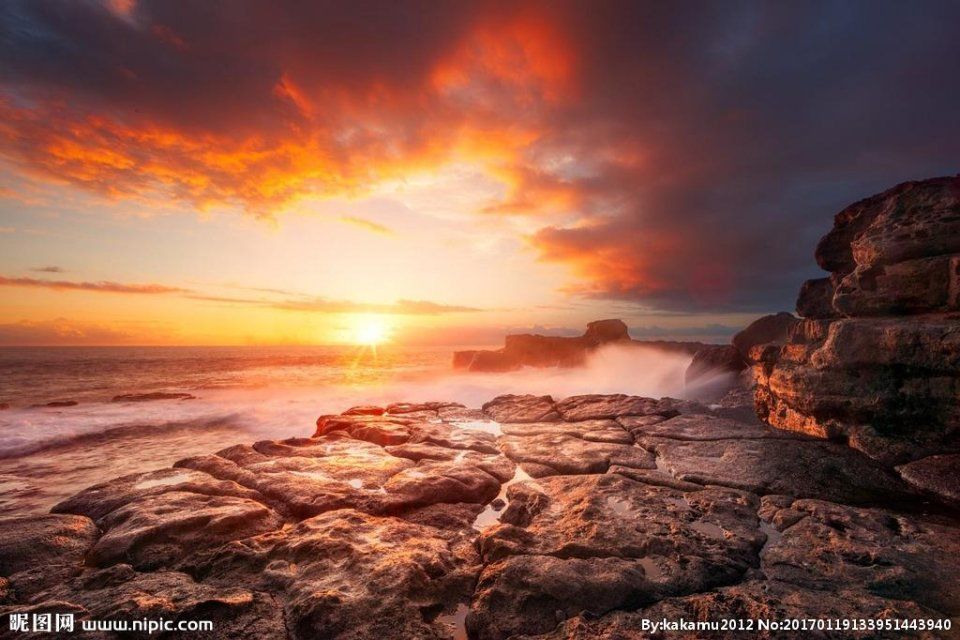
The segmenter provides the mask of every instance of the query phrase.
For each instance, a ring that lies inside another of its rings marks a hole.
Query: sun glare
[[[376,346],[381,344],[388,340],[390,336],[390,327],[387,321],[383,317],[377,316],[365,316],[357,319],[352,329],[352,339],[355,344],[367,346]]]

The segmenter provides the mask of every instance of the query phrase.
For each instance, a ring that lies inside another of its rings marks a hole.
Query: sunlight
[[[391,332],[391,327],[388,322],[383,316],[376,315],[358,316],[351,329],[351,339],[354,344],[366,346],[377,346],[389,340]]]

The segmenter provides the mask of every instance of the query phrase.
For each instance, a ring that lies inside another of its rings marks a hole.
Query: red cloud
[[[465,159],[480,164],[506,184],[506,197],[485,207],[488,213],[550,215],[547,225],[528,240],[544,259],[570,265],[576,292],[678,310],[712,303],[750,309],[788,306],[808,267],[815,241],[842,205],[902,180],[954,172],[960,144],[954,105],[960,103],[960,83],[941,81],[960,75],[960,8],[949,3],[926,7],[920,16],[902,4],[838,11],[810,3],[748,5],[630,2],[497,2],[309,3],[249,0],[240,12],[229,3],[113,2],[109,4],[11,0],[0,6],[0,76],[0,154],[36,174],[117,197],[176,198],[198,207],[233,203],[259,215],[271,215],[302,195],[358,194],[383,180]],[[891,28],[897,31],[896,47],[888,45]]]

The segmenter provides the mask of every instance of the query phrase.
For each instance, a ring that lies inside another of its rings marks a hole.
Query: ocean
[[[311,435],[318,415],[340,412],[354,405],[437,400],[456,401],[473,408],[502,393],[550,394],[557,398],[584,393],[627,393],[657,397],[683,395],[683,375],[689,356],[643,348],[598,350],[583,369],[527,369],[510,373],[480,374],[452,370],[451,348],[338,347],[109,347],[87,348],[0,348],[0,403],[8,406],[0,412],[0,515],[22,515],[46,512],[60,500],[88,486],[122,475],[167,467],[181,458],[213,452],[236,443]]]

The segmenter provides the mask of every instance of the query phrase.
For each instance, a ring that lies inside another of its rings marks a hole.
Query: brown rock
[[[694,354],[693,359],[685,372],[685,382],[689,384],[705,378],[726,374],[738,374],[746,368],[747,364],[740,352],[733,345],[712,345],[698,351]]]
[[[765,538],[756,524],[757,498],[742,492],[714,489],[690,493],[634,482],[615,475],[549,478],[512,486],[510,504],[501,519],[510,522],[483,533],[481,547],[490,561],[482,574],[466,626],[476,638],[503,638],[520,633],[542,633],[552,630],[560,621],[586,610],[598,615],[619,607],[630,608],[672,595],[704,590],[734,581],[759,562],[756,553]]]
[[[902,503],[915,499],[916,495],[900,478],[865,456],[842,445],[814,440],[786,440],[771,438],[708,440],[681,440],[649,437],[641,439],[644,446],[657,453],[657,467],[684,481],[742,489],[762,494],[772,493],[819,498],[853,504]]]
[[[839,315],[833,307],[834,284],[830,278],[820,278],[805,281],[801,286],[796,305],[796,310],[799,315],[804,318],[816,319],[833,318]]]
[[[500,395],[482,406],[483,413],[498,423],[524,423],[552,421],[561,419],[551,396],[515,395]]]
[[[502,425],[502,434],[510,436],[525,436],[565,434],[588,441],[627,444],[633,444],[633,439],[629,432],[617,422],[613,420],[585,420],[576,422],[509,423]]]
[[[449,531],[388,517],[375,517],[351,510],[339,510],[311,518],[284,530],[227,545],[198,561],[192,570],[205,577],[204,584],[229,586],[243,583],[247,588],[276,590],[283,604],[289,626],[295,637],[320,637],[334,639],[449,638],[449,631],[426,617],[423,612],[437,612],[468,600],[479,568],[477,554],[468,546],[457,544]]]
[[[7,599],[24,602],[35,593],[78,573],[82,568],[86,555],[96,541],[98,534],[97,528],[89,518],[73,515],[42,515],[0,519],[0,575],[10,579],[6,583]]]
[[[903,479],[916,488],[936,495],[945,502],[960,506],[960,454],[932,456],[903,465],[897,468]]]
[[[262,504],[245,498],[211,496],[185,492],[168,492],[146,497],[117,508],[99,521],[104,533],[90,552],[89,561],[98,567],[125,562],[142,569],[170,566],[193,552],[262,533],[278,528],[283,522],[277,514]]]
[[[631,425],[631,434],[642,444],[651,437],[650,443],[655,443],[657,438],[666,438],[678,440],[704,441],[733,439],[738,440],[766,438],[781,439],[798,439],[793,434],[761,424],[742,422],[710,415],[694,414],[685,414],[668,419],[653,421],[644,424],[636,422],[624,422]]]
[[[213,496],[217,495],[238,497],[263,502],[263,496],[232,481],[219,480],[205,473],[188,469],[174,469],[170,468],[146,473],[123,476],[88,488],[61,502],[53,507],[52,513],[65,513],[82,515],[97,521],[112,511],[131,502],[170,491],[187,492]]]
[[[787,341],[791,328],[799,321],[792,314],[785,312],[764,316],[756,320],[734,336],[732,340],[733,345],[742,357],[746,358],[753,347],[758,345],[770,343],[783,344]]]
[[[569,397],[556,403],[556,407],[562,418],[567,421],[572,422],[584,420],[611,419],[629,415],[648,415],[657,411],[657,403],[654,399],[636,396],[630,396],[622,394],[608,395],[589,394]]]
[[[605,473],[612,464],[635,468],[655,468],[653,456],[638,447],[616,443],[588,441],[567,433],[542,433],[537,435],[523,436],[501,436],[500,441],[501,449],[506,456],[521,466],[532,477],[562,474],[586,474]]]
[[[938,619],[942,615],[911,602],[880,598],[860,589],[854,588],[831,591],[827,598],[823,591],[800,588],[792,584],[771,580],[753,580],[740,585],[725,587],[706,593],[665,599],[640,611],[614,611],[599,618],[583,615],[568,620],[550,633],[536,636],[540,640],[645,640],[654,636],[650,633],[649,623],[680,620],[719,624],[723,621],[740,620],[745,626],[752,621],[753,631],[708,630],[668,632],[663,636],[680,640],[725,640],[735,634],[766,640],[791,638],[802,632],[788,632],[760,630],[756,621],[817,620],[918,619]],[[870,632],[869,638],[890,639],[909,637],[935,638],[936,634],[921,632],[914,635],[905,631]],[[829,638],[839,640],[858,640],[865,637],[862,631],[830,631]],[[528,640],[533,636],[520,636],[515,640]]]
[[[103,570],[93,571],[56,586],[37,597],[51,603],[51,610],[62,613],[64,609],[53,607],[51,602],[70,601],[86,617],[98,620],[140,620],[145,619],[179,621],[210,620],[213,624],[213,632],[203,632],[203,637],[215,640],[266,640],[285,636],[282,610],[272,596],[233,585],[217,588],[196,582],[188,575],[174,571],[160,571],[153,573],[137,573],[130,565],[121,564]],[[150,636],[145,632],[140,634],[130,633],[129,637],[146,638]]]
[[[379,416],[385,414],[385,409],[382,407],[367,405],[363,405],[361,406],[356,406],[349,409],[341,414],[346,416],[351,415]]]
[[[784,530],[780,540],[768,547],[763,556],[763,571],[767,577],[814,590],[832,590],[838,585],[861,585],[873,595],[894,600],[908,600],[952,617],[960,614],[960,584],[955,579],[960,573],[960,529],[901,515],[882,509],[863,509],[814,500],[797,500],[789,508],[804,514],[801,519]]]

